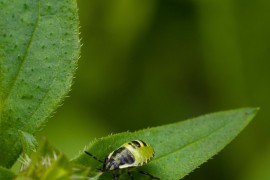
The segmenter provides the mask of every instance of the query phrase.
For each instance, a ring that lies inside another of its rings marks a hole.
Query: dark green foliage
[[[173,3],[169,6],[164,6],[165,2],[158,4],[153,1],[130,4],[118,1],[119,8],[115,8],[104,22],[108,32],[107,36],[99,35],[107,40],[106,47],[111,45],[109,41],[119,40],[119,45],[104,49],[104,44],[93,43],[92,50],[93,57],[100,54],[114,59],[108,63],[105,60],[104,67],[107,74],[100,73],[102,77],[93,83],[102,87],[91,86],[92,93],[86,87],[81,95],[89,94],[99,103],[90,105],[98,110],[105,111],[107,116],[116,115],[107,123],[119,128],[123,123],[123,119],[134,128],[140,125],[144,126],[143,121],[157,119],[145,116],[143,112],[153,112],[159,122],[172,120],[184,111],[192,108],[191,112],[197,112],[199,106],[196,102],[200,102],[205,98],[202,89],[190,84],[186,90],[184,85],[190,83],[190,79],[198,81],[199,74],[202,70],[200,63],[192,62],[196,66],[187,68],[190,64],[186,62],[186,66],[178,66],[175,60],[190,58],[198,59],[194,44],[186,46],[189,38],[193,39],[195,26],[192,22],[196,19],[193,13],[187,13],[196,6],[190,2]],[[35,133],[42,128],[47,119],[57,108],[69,91],[76,67],[80,49],[76,0],[0,0],[0,179],[14,179],[15,174],[8,169],[12,166],[23,151],[24,157],[32,152],[36,145]],[[138,168],[162,179],[179,179],[184,177],[216,154],[228,144],[247,125],[257,112],[257,108],[245,108],[241,109],[214,113],[185,121],[142,130],[133,133],[127,132],[106,137],[92,142],[87,150],[102,159],[122,144],[131,140],[141,139],[152,145],[157,155],[150,163]],[[204,49],[203,56],[207,59],[206,68],[209,77],[217,77],[217,90],[210,91],[212,96],[221,95],[226,101],[228,96],[236,102],[242,102],[243,96],[229,96],[235,92],[242,95],[241,84],[237,84],[242,78],[238,72],[240,55],[238,45],[233,46],[229,43],[237,44],[235,38],[234,23],[225,24],[227,30],[222,29],[223,22],[234,20],[230,13],[231,7],[230,3],[220,3],[218,7],[222,7],[225,11],[207,10],[212,4],[197,2],[201,20],[202,42]],[[81,154],[71,162],[60,152],[45,142],[40,147],[36,153],[31,155],[31,160],[18,175],[17,178],[69,179],[72,175],[78,175],[84,177],[88,174],[88,168],[93,179],[107,179],[112,177],[108,172],[102,175],[96,169],[101,166],[85,154]],[[159,7],[162,12],[160,16],[165,26],[158,24],[159,20],[155,20],[153,29],[146,30],[152,36],[142,38],[135,44],[137,33],[145,31],[155,14],[155,7]],[[131,22],[128,16],[123,17],[119,10],[126,10],[125,4],[136,14],[138,7],[142,10]],[[138,43],[138,50],[152,47],[139,55],[134,52],[129,56],[121,55],[124,50],[129,51],[132,46]],[[192,104],[178,106],[181,99],[178,92],[184,95],[187,91],[189,95],[186,101],[197,99]],[[215,63],[228,69],[235,67],[231,71],[227,71],[222,79],[218,68],[208,68]],[[167,16],[176,20],[188,18],[188,23],[179,25],[166,21]],[[118,19],[122,19],[116,25],[127,25],[121,32],[110,23]],[[185,76],[181,74],[186,68],[196,72],[196,76]],[[175,82],[182,84],[174,77],[187,77],[183,86],[176,86]],[[165,35],[158,44],[155,39],[164,31]],[[129,87],[131,92],[137,95],[132,96],[123,89],[124,85]],[[213,37],[212,34],[219,31],[224,33],[221,40],[219,35]],[[126,64],[122,59],[117,63],[118,56],[132,61]],[[118,97],[124,98],[124,103],[120,103],[122,107],[117,105]],[[44,160],[51,159],[48,166],[41,165]],[[137,180],[146,177],[134,172]],[[118,83],[121,88],[110,91],[108,87],[116,87]],[[120,72],[112,66],[121,67],[126,73]],[[91,127],[87,127],[88,132],[96,128],[94,122]],[[172,86],[173,91],[167,91],[163,86]],[[227,88],[230,92],[225,95],[220,91]],[[193,96],[199,92],[203,95],[199,98]],[[176,37],[172,32],[182,30]],[[167,59],[166,63],[160,63],[160,59]],[[138,115],[137,110],[142,112],[143,118]],[[125,113],[133,117],[125,119]],[[164,95],[168,95],[171,100],[167,101]],[[179,12],[176,7],[185,7]],[[137,26],[136,21],[141,22],[141,26]],[[127,35],[130,30],[135,34]],[[92,33],[99,42],[99,37]],[[85,66],[88,72],[90,66]],[[88,111],[90,106],[84,106]],[[74,173],[74,168],[80,170]],[[105,99],[105,103],[98,98]],[[194,32],[189,34],[191,28]],[[108,93],[112,99],[107,98]],[[128,27],[128,22],[133,25]],[[119,112],[120,108],[124,113]]]
[[[15,175],[12,171],[9,170],[2,167],[0,167],[0,179],[6,180],[10,180],[14,179]]]

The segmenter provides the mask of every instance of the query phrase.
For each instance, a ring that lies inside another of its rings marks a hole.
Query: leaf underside
[[[181,179],[216,154],[235,138],[251,120],[255,115],[258,109],[254,108],[245,108],[241,109],[227,111],[210,114],[168,125],[141,130],[133,133],[127,132],[113,135],[97,140],[90,144],[86,150],[103,160],[108,154],[124,143],[132,140],[139,139],[143,140],[153,146],[155,153],[154,159],[148,164],[140,168],[159,178],[171,180]],[[89,167],[94,171],[101,165],[90,157],[83,153],[73,160],[73,161]],[[137,176],[144,179],[143,175]]]
[[[22,150],[22,142],[18,139],[22,139],[21,134],[34,134],[44,125],[45,121],[59,105],[69,91],[77,64],[80,46],[79,39],[77,7],[75,0],[62,0],[58,1],[50,0],[0,0],[0,76],[0,166],[9,167],[15,162]]]

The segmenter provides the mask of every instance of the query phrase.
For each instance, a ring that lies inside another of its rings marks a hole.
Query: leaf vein
[[[4,100],[4,103],[2,104],[6,104],[5,103],[9,98],[12,93],[13,90],[18,79],[19,75],[21,72],[23,68],[23,64],[24,65],[29,53],[29,50],[33,41],[33,38],[35,34],[39,23],[40,17],[40,0],[38,0],[37,9],[37,18],[34,26],[33,31],[28,43],[24,54],[25,54],[20,65],[15,77],[14,78],[13,82],[10,88],[9,92]],[[4,105],[3,106],[4,108]]]
[[[191,145],[196,143],[201,140],[205,139],[221,129],[229,125],[229,123],[226,124],[221,126],[216,129],[215,129],[208,134],[202,137],[200,137],[200,138],[196,140],[186,144],[181,147],[174,150],[164,155],[158,157],[153,160],[154,161],[155,161],[164,157],[168,156],[168,155],[176,152],[189,146],[191,146]]]

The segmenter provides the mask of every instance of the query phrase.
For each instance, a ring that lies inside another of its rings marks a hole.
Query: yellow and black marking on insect
[[[112,172],[114,180],[118,180],[121,173],[121,170],[126,169],[128,174],[132,180],[133,176],[129,170],[132,168],[144,165],[148,163],[154,156],[154,149],[148,144],[141,140],[133,140],[135,141],[131,141],[124,144],[114,151],[110,153],[108,157],[103,161],[100,160],[87,151],[85,151],[86,154],[92,157],[96,160],[102,163],[103,163],[103,167],[100,169],[98,169],[102,172],[106,172],[108,171]],[[143,171],[137,171],[140,173],[148,176],[152,179],[160,179],[156,177],[155,177],[148,173]]]

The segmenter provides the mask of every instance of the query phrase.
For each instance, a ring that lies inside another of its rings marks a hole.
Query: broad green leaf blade
[[[39,130],[46,120],[58,106],[69,91],[76,67],[80,46],[79,40],[77,6],[75,0],[1,0],[0,5],[0,102],[0,165],[10,167],[18,157],[22,149],[22,143],[19,141],[21,132],[32,134]]]
[[[133,133],[127,132],[114,135],[94,141],[86,150],[90,152],[101,159],[107,157],[109,153],[117,148],[125,142],[137,139],[143,140],[153,146],[156,154],[153,160],[148,164],[140,168],[162,179],[174,180],[182,178],[191,172],[216,154],[237,136],[256,114],[258,110],[257,108],[244,108],[240,109],[227,111],[210,114],[172,124],[141,130]],[[86,154],[82,153],[73,161],[88,166],[94,171],[101,165]]]

